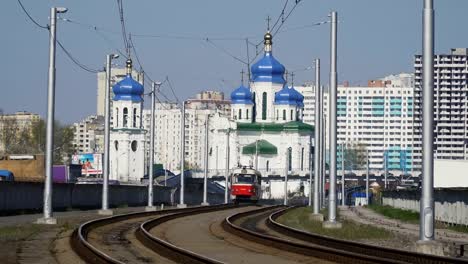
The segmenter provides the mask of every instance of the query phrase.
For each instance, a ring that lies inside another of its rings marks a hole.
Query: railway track
[[[215,206],[198,207],[179,209],[170,209],[161,211],[149,212],[143,212],[119,215],[93,220],[87,222],[78,227],[74,232],[71,238],[71,245],[73,249],[82,259],[88,263],[127,263],[118,258],[107,253],[98,246],[91,243],[88,238],[88,235],[95,230],[115,223],[128,221],[133,219],[142,218],[156,218],[155,220],[162,218],[167,220],[186,215],[228,209],[234,207],[233,205],[213,205]],[[141,234],[141,225],[136,234],[138,239],[141,239],[142,243],[146,245],[149,243],[145,242],[152,239],[144,237],[148,234]],[[151,220],[144,222],[145,227],[154,224]],[[149,245],[149,248],[153,250],[155,248]],[[156,249],[155,252],[159,253]]]
[[[374,246],[312,234],[280,224],[276,220],[290,209],[283,206],[272,206],[258,208],[240,208],[234,205],[214,205],[216,206],[197,207],[181,209],[171,209],[162,211],[134,213],[103,218],[86,222],[76,229],[71,239],[73,249],[86,263],[131,263],[136,262],[120,258],[112,252],[119,250],[104,251],[100,246],[91,242],[90,233],[96,235],[96,230],[106,228],[115,232],[123,232],[119,228],[111,225],[120,224],[123,229],[133,226],[135,238],[142,244],[144,249],[148,250],[169,262],[184,263],[230,263],[233,259],[223,258],[218,255],[179,243],[178,245],[163,235],[159,237],[154,230],[159,228],[163,230],[170,225],[174,227],[184,219],[185,223],[191,223],[190,217],[205,214],[205,218],[212,218],[211,213],[225,210],[234,209],[239,212],[229,216],[230,211],[218,213],[218,224],[224,218],[218,231],[222,230],[233,238],[238,237],[242,242],[232,245],[228,250],[237,251],[236,247],[250,248],[242,244],[261,245],[266,251],[258,250],[265,255],[272,254],[271,258],[276,260],[284,254],[296,254],[293,256],[303,256],[302,260],[321,259],[325,261],[340,263],[468,263],[468,262],[460,259],[434,256]],[[211,234],[222,237],[219,243],[228,238],[216,233]],[[244,262],[242,254],[237,253],[239,257],[236,261]],[[138,262],[151,262],[151,259],[138,259]],[[292,261],[302,262],[299,257]],[[190,230],[197,225],[193,225],[186,230]]]
[[[227,231],[240,236],[246,239],[271,246],[281,249],[286,249],[293,252],[321,258],[327,260],[342,263],[350,262],[355,263],[468,263],[468,261],[460,259],[448,257],[443,257],[381,247],[344,240],[337,239],[313,234],[289,227],[278,223],[276,219],[294,207],[288,208],[282,208],[271,214],[265,219],[267,227],[276,232],[292,239],[256,232],[235,223],[242,222],[241,219],[257,214],[261,211],[276,210],[273,208],[267,208],[259,210],[256,212],[252,211],[236,214],[229,217],[223,222],[223,226]],[[297,242],[302,241],[307,243]]]

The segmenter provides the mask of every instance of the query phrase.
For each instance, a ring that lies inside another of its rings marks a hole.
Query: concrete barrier
[[[43,192],[44,184],[33,182],[0,182],[0,214],[8,214],[12,212],[23,210],[37,211],[42,209],[43,203]],[[69,184],[62,183],[53,185],[53,206],[54,210],[62,210],[70,208],[100,208],[102,197],[102,185],[96,184]],[[109,203],[110,207],[126,206],[145,206],[147,203],[147,186],[109,185]],[[172,188],[161,186],[154,186],[154,204],[171,203],[171,192]]]
[[[451,224],[468,225],[468,188],[457,188],[455,189],[441,188],[434,191],[435,211],[435,220]],[[401,190],[397,191],[386,191],[382,193],[382,204],[391,206],[397,208],[419,212],[420,208],[419,199],[420,201],[420,191],[416,190],[412,191],[408,190]]]

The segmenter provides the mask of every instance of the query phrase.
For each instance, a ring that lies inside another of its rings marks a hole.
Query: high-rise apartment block
[[[78,154],[89,153],[103,153],[104,143],[104,116],[93,116],[86,117],[86,118],[80,122],[73,124],[75,132],[74,131],[73,145]]]
[[[456,48],[451,50],[451,54],[440,54],[434,56],[434,152],[434,158],[439,159],[452,159],[457,160],[468,159],[468,48]],[[420,140],[422,136],[422,84],[422,55],[416,55],[414,64],[415,70],[415,101],[416,133]]]

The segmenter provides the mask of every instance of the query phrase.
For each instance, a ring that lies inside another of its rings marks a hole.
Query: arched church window
[[[262,97],[262,120],[266,120],[267,116],[267,93],[265,92],[263,92]]]
[[[117,106],[116,111],[116,116],[115,114],[116,118],[116,121],[114,125],[114,127],[118,127],[119,125],[119,109]]]
[[[131,147],[131,148],[134,153],[137,149],[137,142],[135,139],[133,142],[132,140]]]
[[[276,120],[279,120],[279,111],[277,108],[276,113]]]
[[[242,120],[242,111],[243,110],[239,109],[238,114],[240,120]]]
[[[117,140],[115,141],[114,142],[115,150],[118,150],[118,145],[119,145]]]
[[[294,110],[291,110],[290,113],[290,120],[293,121],[293,120],[294,114],[293,116]]]
[[[286,111],[287,110],[283,109],[283,120],[286,120]]]
[[[127,125],[128,119],[128,109],[125,107],[123,110],[123,127],[127,127],[128,123]]]
[[[292,171],[292,149],[290,146],[288,149],[288,170],[291,171]]]
[[[136,122],[137,118],[137,110],[135,107],[133,110],[133,127],[136,128],[137,126]]]
[[[267,160],[266,165],[266,170],[268,173],[269,169],[269,160]]]
[[[301,153],[301,172],[304,168],[303,164],[304,160],[304,148],[302,148]]]
[[[246,109],[246,119],[249,119],[249,109]]]
[[[253,116],[253,120],[255,121],[257,113],[256,110],[256,94],[257,93],[253,92],[253,104],[254,102],[253,110],[253,114],[252,112]]]

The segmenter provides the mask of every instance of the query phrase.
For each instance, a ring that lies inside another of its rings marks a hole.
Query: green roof
[[[258,140],[248,145],[244,146],[242,150],[242,154],[257,154],[255,153],[262,154],[268,154],[272,155],[278,153],[277,148],[276,146],[265,140]]]
[[[292,131],[296,131],[312,133],[314,130],[314,126],[297,121],[293,121],[286,123],[237,123],[237,131],[266,131],[271,132]]]

